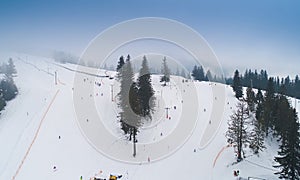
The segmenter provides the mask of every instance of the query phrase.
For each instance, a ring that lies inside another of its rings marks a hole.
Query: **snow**
[[[136,158],[132,158],[132,144],[122,136],[122,132],[118,129],[117,116],[118,109],[116,95],[118,91],[118,85],[115,79],[91,76],[83,73],[77,73],[72,70],[105,76],[114,77],[115,72],[101,70],[68,64],[58,64],[50,59],[21,54],[13,54],[5,58],[12,57],[19,75],[14,79],[19,89],[19,95],[7,105],[0,118],[0,141],[2,145],[0,152],[0,179],[32,179],[79,179],[81,175],[86,180],[96,175],[107,178],[111,174],[124,176],[120,179],[138,180],[171,179],[233,179],[233,171],[239,169],[242,178],[255,177],[270,179],[278,179],[274,174],[274,157],[277,153],[278,145],[275,139],[266,139],[267,149],[258,156],[246,151],[246,160],[235,165],[234,147],[227,147],[225,135],[227,128],[227,121],[234,110],[237,101],[230,87],[222,84],[207,82],[182,82],[182,77],[172,76],[170,85],[163,87],[159,84],[159,75],[153,75],[153,80],[157,105],[152,122],[144,124],[138,137],[137,154]],[[56,71],[58,75],[58,84],[55,86],[54,75]],[[167,118],[165,106],[169,108],[169,115],[171,119]],[[112,102],[111,87],[115,93]],[[83,108],[79,112],[78,107]],[[54,165],[57,169],[53,170]],[[100,87],[97,83],[101,83]]]

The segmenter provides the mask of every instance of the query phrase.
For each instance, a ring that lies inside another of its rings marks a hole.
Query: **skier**
[[[80,176],[80,180],[83,180],[83,178],[84,177]]]
[[[234,177],[235,177],[239,176],[237,175],[237,171],[235,169],[233,175],[234,173]]]

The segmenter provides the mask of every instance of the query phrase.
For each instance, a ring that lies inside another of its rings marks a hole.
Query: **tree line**
[[[195,65],[192,71],[191,76],[192,76],[194,80],[203,81],[208,81],[219,82],[223,82],[224,77],[218,77],[215,75],[213,75],[209,69],[208,69],[205,74],[204,67]]]
[[[4,109],[6,105],[6,102],[11,100],[16,97],[17,93],[18,95],[18,91],[17,87],[14,82],[13,77],[15,77],[17,73],[14,63],[11,57],[8,61],[7,63],[2,63],[2,65],[0,67],[0,72],[1,76],[0,83],[0,111]]]
[[[241,75],[238,70],[235,71],[234,76],[233,78],[227,78],[226,80],[226,84],[232,84],[237,82],[235,82],[238,76],[240,83],[240,85],[246,87],[250,87],[258,89],[265,90],[267,89],[267,85],[269,80],[272,80],[274,84],[274,89],[275,93],[282,93],[285,95],[297,98],[299,99],[300,97],[300,80],[298,75],[297,74],[293,80],[290,76],[286,76],[285,78],[275,77],[269,77],[267,71],[262,69],[259,73],[257,70],[252,71],[251,69],[247,69],[244,74],[245,75]],[[279,92],[282,90],[282,86],[284,86],[284,92]]]

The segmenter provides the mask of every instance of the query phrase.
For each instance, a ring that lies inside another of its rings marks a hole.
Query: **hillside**
[[[13,57],[18,73],[15,81],[19,89],[19,95],[7,105],[0,117],[0,140],[2,147],[0,151],[0,179],[56,179],[80,179],[80,175],[86,180],[101,172],[99,176],[107,178],[109,174],[122,175],[122,179],[134,180],[173,179],[234,179],[232,171],[239,169],[242,178],[255,177],[270,179],[278,179],[273,173],[277,171],[272,167],[274,157],[277,153],[277,140],[271,138],[266,140],[267,149],[258,156],[254,156],[250,151],[246,152],[247,158],[240,163],[234,164],[235,160],[233,147],[227,147],[225,135],[227,128],[227,121],[234,110],[237,102],[231,87],[226,85],[209,82],[191,82],[180,77],[172,76],[170,85],[165,87],[160,86],[158,75],[152,75],[157,105],[153,121],[145,124],[138,136],[137,158],[131,156],[132,144],[126,141],[118,127],[117,119],[118,111],[116,95],[118,91],[118,84],[115,79],[108,77],[114,77],[115,73],[69,64],[56,64],[53,60],[34,56],[14,54],[3,58]],[[296,111],[300,111],[299,102],[291,98],[291,103],[298,106]],[[57,84],[55,84],[55,71],[58,75]],[[169,108],[167,117],[165,107]],[[111,93],[113,89],[113,97]]]

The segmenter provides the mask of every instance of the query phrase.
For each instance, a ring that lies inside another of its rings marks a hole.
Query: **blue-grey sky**
[[[145,17],[162,17],[177,20],[189,26],[199,32],[208,42],[218,57],[226,73],[231,74],[236,67],[243,70],[247,67],[252,68],[265,68],[273,75],[291,75],[300,74],[300,20],[300,1],[296,0],[216,0],[207,1],[193,0],[154,0],[150,1],[132,0],[94,0],[90,1],[78,0],[48,0],[1,0],[0,5],[0,51],[14,51],[40,55],[49,54],[55,50],[65,51],[80,55],[90,41],[102,31],[117,23],[134,18]]]

